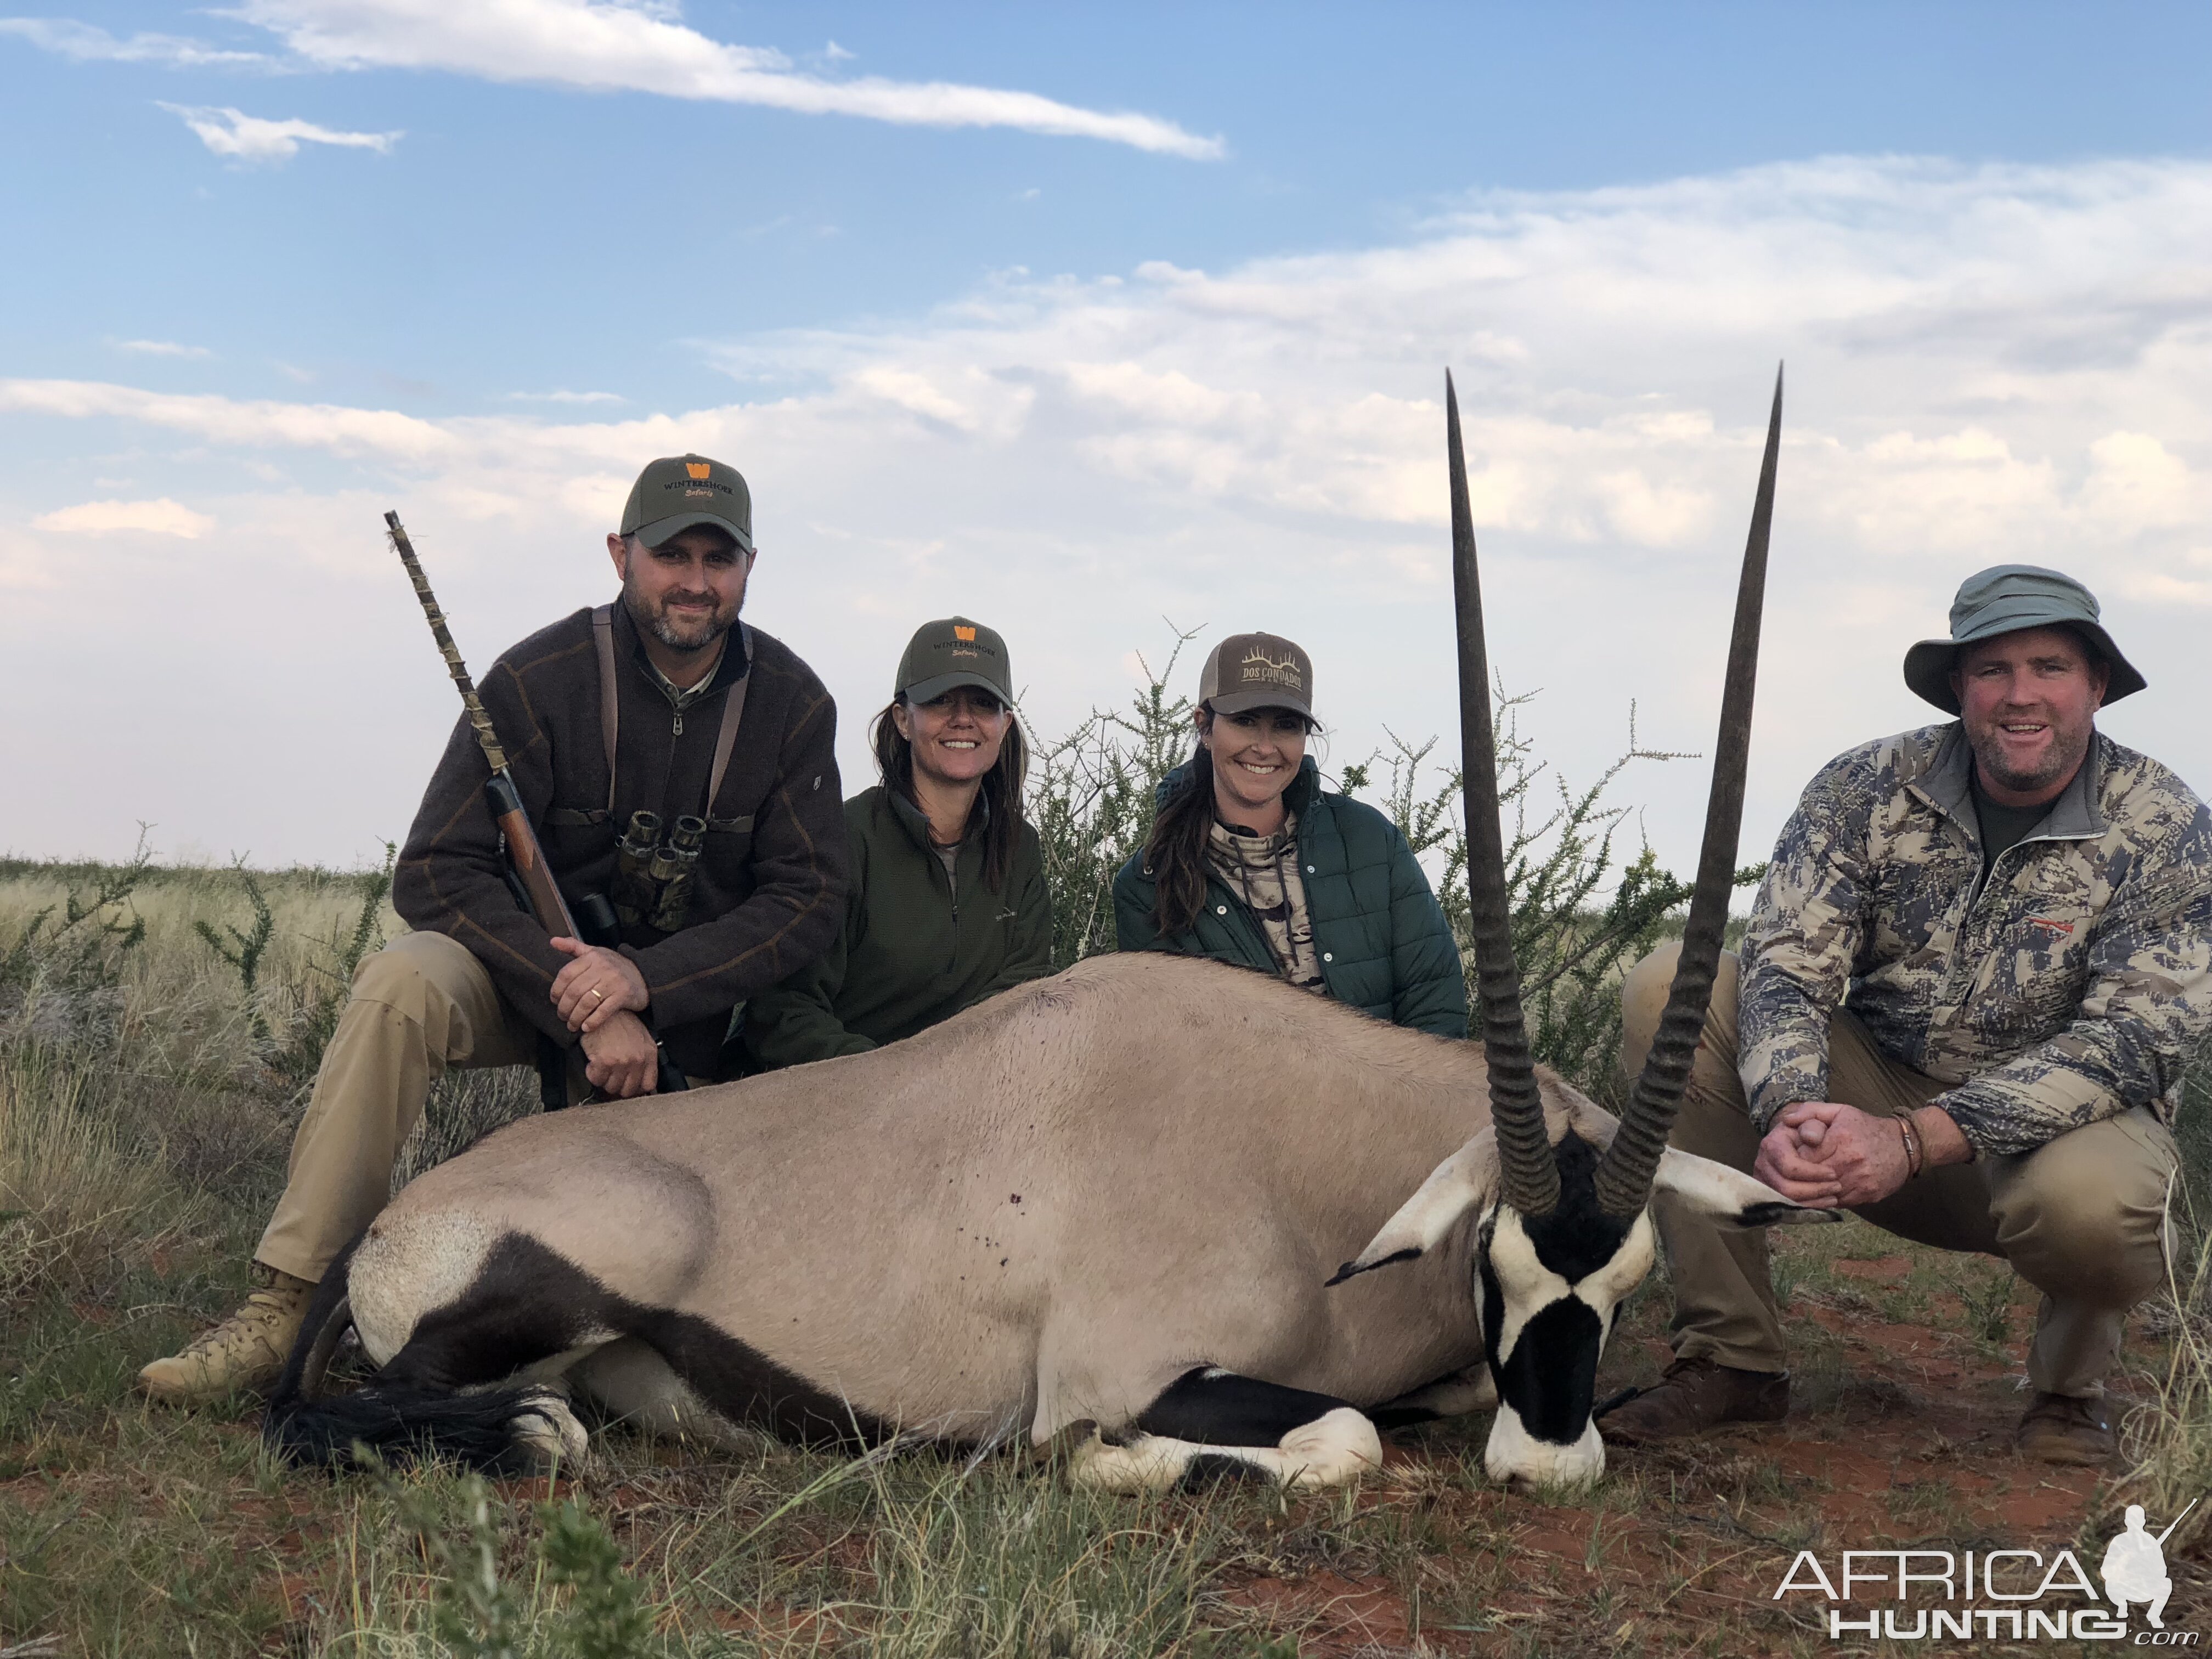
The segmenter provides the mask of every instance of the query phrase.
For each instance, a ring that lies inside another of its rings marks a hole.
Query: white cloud
[[[211,47],[188,38],[143,32],[122,40],[95,26],[65,19],[15,17],[0,19],[0,33],[15,34],[46,51],[78,61],[107,61],[160,64],[177,67],[263,64],[270,61],[264,53]]]
[[[0,380],[0,412],[13,410],[71,418],[114,417],[172,429],[205,441],[243,447],[318,447],[341,455],[373,455],[393,460],[422,463],[455,451],[455,435],[445,427],[393,411],[271,401],[242,402],[217,396],[165,394],[99,381]]]
[[[2156,527],[2201,522],[2208,495],[2202,479],[2193,478],[2190,468],[2154,436],[2139,432],[2115,431],[2089,446],[2092,467],[2085,492],[2097,516],[2111,521]]]
[[[0,380],[0,419],[87,422],[86,460],[129,447],[134,493],[167,489],[213,512],[272,653],[340,612],[362,622],[331,673],[381,676],[419,646],[377,532],[382,507],[402,507],[474,659],[603,592],[603,537],[643,460],[694,448],[737,463],[753,483],[762,556],[750,615],[807,654],[844,702],[848,765],[866,768],[856,732],[915,619],[961,609],[1006,633],[1044,731],[1121,692],[1131,647],[1158,655],[1163,613],[1185,626],[1273,628],[1314,651],[1338,763],[1361,758],[1382,730],[1449,732],[1453,716],[1440,370],[1457,371],[1497,665],[1514,690],[1541,687],[1530,729],[1571,778],[1587,780],[1616,752],[1632,696],[1647,744],[1706,750],[1775,358],[1790,363],[1747,862],[1818,763],[1851,742],[1933,717],[1899,682],[1904,645],[1941,629],[1953,588],[1982,565],[2021,559],[2080,574],[2154,690],[2112,711],[2107,727],[2212,787],[2212,752],[2192,714],[2192,672],[2212,599],[2212,165],[2118,163],[2044,169],[1837,160],[1632,190],[1484,200],[1406,245],[1200,271],[1160,265],[1090,283],[1005,275],[942,312],[884,331],[781,333],[727,342],[732,398],[718,407],[635,413],[610,407],[428,420],[399,410],[179,395],[89,381]],[[317,717],[361,757],[322,818],[392,832],[450,714],[432,678],[410,726],[331,701]],[[1689,762],[1626,780],[1665,859],[1692,862],[1705,773]],[[275,851],[283,842],[210,793],[191,833]],[[0,650],[42,651],[38,590],[0,610]],[[135,593],[149,638],[206,598],[182,586]],[[272,467],[282,481],[210,497],[204,477],[233,461]],[[304,817],[289,855],[343,857]]]
[[[516,392],[507,394],[508,400],[520,402],[541,402],[558,404],[581,405],[623,403],[628,400],[619,394],[601,391],[578,392],[562,388],[543,392]]]
[[[164,496],[152,501],[97,501],[50,512],[33,520],[33,529],[64,534],[100,534],[125,532],[170,536],[197,540],[215,528],[216,520]]]
[[[145,339],[112,341],[114,349],[132,354],[185,359],[211,359],[215,354],[208,348],[173,342]]]
[[[179,116],[213,154],[249,162],[276,162],[295,156],[301,143],[368,149],[387,155],[404,133],[398,131],[377,133],[333,131],[298,118],[275,120],[249,116],[234,108],[181,106],[162,102],[158,106]]]
[[[296,56],[325,69],[397,68],[444,70],[489,79],[764,106],[802,113],[848,115],[902,124],[950,127],[1009,127],[1038,133],[1088,137],[1202,160],[1220,156],[1223,145],[1152,115],[1083,109],[1028,92],[941,82],[901,82],[874,76],[833,81],[797,71],[780,52],[718,42],[681,23],[674,7],[607,0],[501,0],[492,4],[452,4],[449,0],[245,0],[233,15],[276,33]]]

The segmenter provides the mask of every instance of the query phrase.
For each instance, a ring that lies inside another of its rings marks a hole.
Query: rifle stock
[[[485,792],[488,806],[503,837],[508,860],[532,915],[550,936],[581,939],[575,921],[552,876],[511,775],[502,770],[487,780]]]

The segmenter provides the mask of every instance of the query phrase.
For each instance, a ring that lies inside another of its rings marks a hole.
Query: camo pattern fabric
[[[1244,901],[1261,930],[1280,974],[1292,985],[1326,995],[1327,988],[1313,933],[1304,881],[1297,866],[1295,813],[1287,815],[1284,830],[1271,836],[1242,836],[1216,821],[1209,826],[1208,862],[1214,873]]]
[[[1753,912],[1741,951],[1740,1070],[1760,1131],[1790,1103],[1827,1098],[1827,1030],[1835,1008],[1848,1006],[1888,1055],[1952,1087],[1936,1099],[1982,1154],[2030,1151],[2066,1131],[2146,1104],[2171,1125],[2186,1062],[2212,1028],[2212,815],[2179,777],[2157,763],[2098,734],[2080,772],[2037,830],[1997,857],[1984,882],[1979,831],[1968,790],[1972,753],[1956,721],[1882,739],[1842,754],[1815,775],[1783,831]]]

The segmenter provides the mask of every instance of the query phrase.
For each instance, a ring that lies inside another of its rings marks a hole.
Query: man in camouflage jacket
[[[1845,1206],[1902,1237],[2001,1256],[2044,1294],[2027,1364],[2034,1395],[2017,1437],[2022,1450],[2052,1462],[2099,1463],[2114,1449],[2100,1398],[2126,1310],[2166,1280],[2168,1193],[2178,1163],[2170,1129],[2186,1063],[2212,1027],[2212,815],[2175,774],[2094,731],[2095,709],[2145,684],[2105,632],[2088,591],[2057,572],[2004,565],[1968,579],[1952,609],[1952,637],[1912,647],[1905,676],[1916,693],[1961,718],[1859,746],[1820,769],[1783,831],[1745,936],[1738,978],[1722,974],[1673,1144],[1751,1171],[1798,1202]],[[1762,1233],[1728,1235],[1662,1207],[1657,1217],[1676,1284],[1675,1361],[1664,1381],[1603,1419],[1607,1434],[1633,1443],[1785,1414],[1788,1378]],[[1624,985],[1625,1059],[1639,1067],[1674,974],[1671,950],[1640,963]]]

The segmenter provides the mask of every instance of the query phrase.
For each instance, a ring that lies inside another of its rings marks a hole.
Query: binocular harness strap
[[[607,604],[593,608],[592,624],[599,670],[602,739],[609,780],[605,816],[611,822],[614,817],[618,721],[618,684],[613,636],[613,605]],[[741,622],[738,626],[747,671],[728,689],[717,737],[702,817],[711,818],[712,808],[728,768],[750,686],[754,653],[752,630]]]

